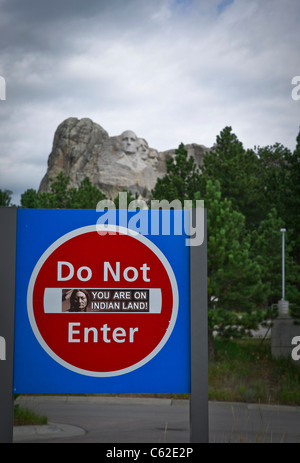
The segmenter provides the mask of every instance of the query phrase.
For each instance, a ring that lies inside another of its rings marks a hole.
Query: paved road
[[[158,443],[164,444],[179,443],[189,443],[189,408],[188,401],[180,401],[168,399],[148,399],[119,397],[79,396],[21,396],[17,399],[21,406],[30,408],[42,414],[46,414],[50,422],[49,426],[14,428],[14,442],[45,443]],[[248,404],[209,402],[209,443],[254,443],[258,442],[271,443],[300,443],[300,407],[284,407]]]

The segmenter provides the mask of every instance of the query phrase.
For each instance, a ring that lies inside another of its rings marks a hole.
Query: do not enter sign
[[[58,239],[45,251],[38,261],[32,273],[29,284],[27,298],[28,313],[31,326],[36,338],[44,349],[56,362],[74,372],[89,376],[102,377],[115,376],[130,372],[140,367],[156,356],[168,340],[175,325],[178,309],[178,288],[172,268],[163,253],[147,238],[139,234],[132,235],[127,228],[112,225],[108,226],[89,225],[71,231]]]
[[[207,308],[206,241],[189,249],[186,238],[180,231],[185,221],[186,211],[139,211],[137,217],[130,211],[121,212],[106,218],[110,225],[99,225],[99,212],[93,210],[21,209],[0,210],[3,220],[2,240],[3,278],[7,274],[10,280],[15,280],[15,289],[6,278],[2,279],[2,291],[5,300],[2,325],[9,324],[9,330],[0,333],[6,344],[6,354],[2,361],[9,380],[2,382],[2,407],[4,411],[0,424],[0,440],[7,439],[7,430],[11,425],[11,402],[12,389],[15,394],[92,393],[190,393],[191,442],[207,442]],[[140,226],[141,222],[151,224],[150,228]],[[169,218],[173,220],[172,227],[167,227]],[[161,219],[161,228],[157,226],[157,218]],[[149,238],[139,234],[142,230]],[[8,437],[12,440],[12,428]]]

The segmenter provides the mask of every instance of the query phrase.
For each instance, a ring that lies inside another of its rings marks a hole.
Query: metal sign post
[[[13,360],[14,338],[14,316],[15,274],[16,246],[16,232],[17,212],[17,208],[0,208],[0,280],[1,296],[0,319],[0,443],[11,443],[13,439]]]
[[[207,244],[206,221],[206,211],[205,209],[204,234],[204,242],[199,246],[190,246],[190,299],[191,337],[191,382],[190,405],[190,443],[208,443],[209,439],[208,430],[208,334],[207,311]]]
[[[285,300],[285,234],[286,230],[287,229],[283,228],[279,230],[282,232],[282,300]]]

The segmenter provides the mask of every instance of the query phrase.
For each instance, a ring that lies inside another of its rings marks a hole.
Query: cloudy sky
[[[300,75],[300,0],[0,0],[0,76],[6,80],[5,99],[0,100],[0,189],[12,189],[14,202],[18,204],[20,194],[29,188],[37,189],[46,169],[55,131],[58,125],[68,117],[88,117],[99,124],[112,136],[120,134],[128,128],[147,140],[150,146],[160,151],[176,147],[181,143],[196,143],[212,146],[221,130],[229,124],[246,148],[269,145],[279,142],[293,150],[300,123],[300,99],[292,99],[292,89],[298,98],[293,78]],[[0,78],[0,97],[3,98],[4,81]]]

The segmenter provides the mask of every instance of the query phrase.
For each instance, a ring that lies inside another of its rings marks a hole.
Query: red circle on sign
[[[157,354],[170,336],[176,320],[178,305],[178,298],[176,281],[170,265],[159,249],[150,241],[141,235],[132,236],[127,229],[111,226],[111,233],[92,226],[88,226],[69,233],[50,246],[38,262],[32,275],[28,293],[28,304],[29,316],[34,333],[41,344],[51,357],[66,367],[77,372],[93,376],[113,376],[131,371],[143,365]],[[89,305],[83,310],[84,303],[79,304],[78,299],[89,299]],[[77,304],[76,309],[72,308],[70,294]]]

